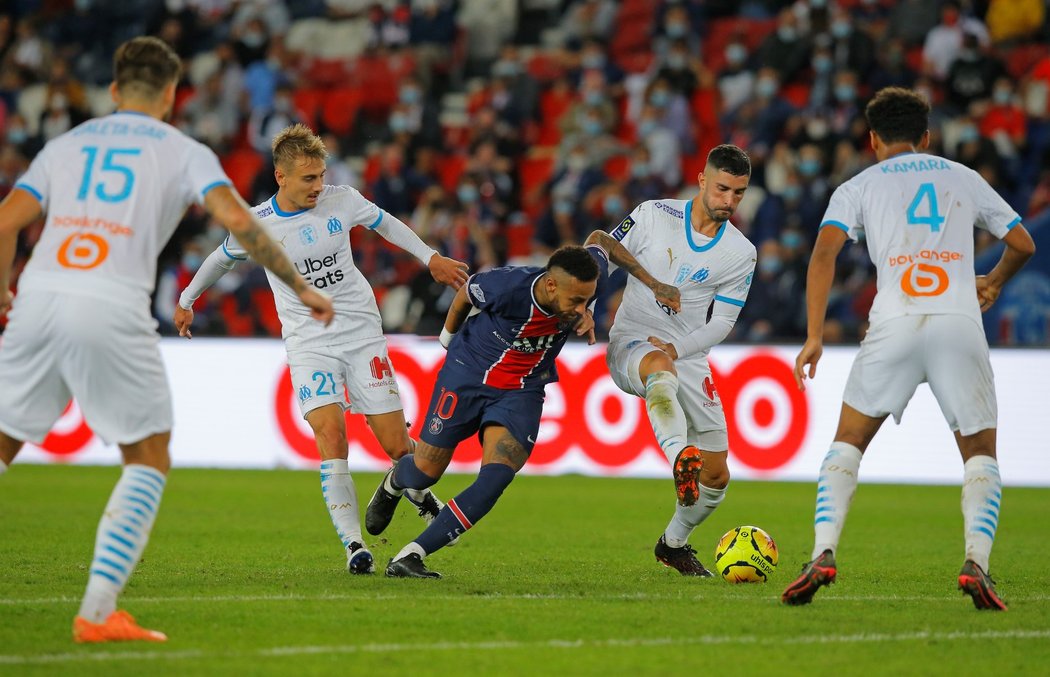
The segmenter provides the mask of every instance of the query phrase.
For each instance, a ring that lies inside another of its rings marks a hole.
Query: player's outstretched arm
[[[820,229],[808,266],[806,294],[807,318],[807,339],[796,360],[794,372],[796,383],[800,390],[805,390],[804,379],[815,377],[817,363],[822,356],[824,325],[830,291],[834,277],[837,257],[847,239],[847,234],[837,227],[827,226]],[[807,376],[806,369],[807,364],[809,368]]]
[[[677,313],[681,308],[680,292],[677,287],[660,282],[648,272],[622,244],[606,232],[599,230],[595,230],[587,238],[585,245],[598,245],[607,252],[611,261],[644,284],[648,288],[652,290],[657,301]]]
[[[1007,234],[1003,241],[1006,246],[998,263],[986,276],[978,276],[976,280],[977,293],[982,312],[990,309],[999,296],[1003,287],[1027,262],[1035,254],[1035,244],[1029,233],[1022,224],[1017,224]]]
[[[301,302],[309,308],[313,317],[328,326],[334,314],[331,298],[309,285],[294,268],[291,262],[276,242],[272,240],[241,198],[228,186],[220,186],[210,190],[205,198],[205,208],[233,234],[241,245],[256,262],[270,270],[297,293]]]
[[[12,303],[13,295],[10,290],[10,274],[16,250],[18,233],[25,227],[38,219],[43,214],[40,202],[25,189],[13,189],[0,204],[0,315],[6,313]]]
[[[181,337],[192,338],[190,329],[194,316],[193,305],[202,294],[236,266],[240,259],[231,258],[225,251],[225,246],[221,245],[205,259],[196,273],[181,294],[174,313],[173,321]]]
[[[468,268],[467,264],[441,255],[427,245],[403,222],[388,213],[383,213],[382,221],[375,229],[383,238],[415,256],[428,267],[431,274],[436,281],[458,290],[468,279]]]

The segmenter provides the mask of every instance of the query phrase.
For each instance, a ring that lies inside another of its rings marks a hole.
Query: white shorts
[[[721,402],[711,378],[711,373],[706,356],[674,361],[679,383],[678,400],[684,411],[687,422],[687,443],[704,451],[719,452],[728,450],[728,438],[726,421]],[[650,352],[659,350],[646,341],[621,339],[610,342],[607,351],[606,360],[612,380],[624,392],[645,398],[645,386],[639,375],[640,362]]]
[[[988,346],[983,328],[966,315],[910,315],[889,319],[870,328],[853,363],[842,401],[861,413],[876,418],[891,414],[899,425],[905,408],[920,383],[928,382],[951,429],[963,435],[971,435],[997,426],[997,403]]]
[[[41,443],[74,396],[89,426],[104,442],[122,444],[137,442],[153,434],[172,430],[172,405],[168,381],[158,346],[157,324],[145,304],[127,304],[90,296],[61,294],[40,290],[25,290],[16,297],[7,328],[0,339],[0,430],[17,439]]]
[[[388,354],[386,339],[382,336],[363,342],[333,346],[322,349],[289,349],[288,360],[291,378],[303,416],[320,407],[335,403],[339,404],[346,410],[367,415],[387,413],[403,409],[397,382]]]

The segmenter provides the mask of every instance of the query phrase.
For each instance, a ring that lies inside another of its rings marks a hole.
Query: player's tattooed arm
[[[621,243],[606,232],[599,230],[594,230],[588,237],[585,244],[589,245],[595,244],[603,248],[608,254],[611,261],[641,282],[653,292],[657,301],[677,313],[681,308],[680,292],[677,287],[661,282],[651,275]]]

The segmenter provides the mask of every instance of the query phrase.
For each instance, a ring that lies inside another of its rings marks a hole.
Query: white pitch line
[[[215,595],[152,597],[124,597],[123,601],[132,604],[191,603],[214,602],[284,602],[357,600],[362,601],[384,601],[410,598],[417,601],[428,599],[443,601],[563,600],[568,601],[614,601],[681,600],[685,601],[724,600],[729,598],[723,595],[634,593],[573,595],[557,594],[505,594],[501,593],[481,594],[460,593],[428,596],[421,598],[414,589],[401,593],[345,593],[298,595],[294,594],[274,595]],[[821,595],[820,602],[850,601],[881,602],[914,601],[931,602],[957,602],[961,596],[956,594],[906,595],[838,595],[832,592]],[[81,597],[61,596],[45,598],[0,598],[0,606],[27,606],[78,603]],[[1014,602],[1050,601],[1050,593],[1021,596],[1007,595],[1008,600]],[[733,598],[734,603],[749,602],[766,603],[778,600],[774,590],[770,596]]]
[[[165,652],[161,651],[131,651],[108,653],[70,653],[31,655],[0,655],[0,665],[25,665],[136,660],[144,661],[161,660],[256,658],[340,654],[378,654],[412,652],[481,651],[535,649],[640,648],[698,645],[793,645],[890,643],[921,641],[974,641],[1036,639],[1050,639],[1050,629],[1028,630],[967,632],[940,632],[922,631],[899,633],[861,633],[857,634],[795,637],[758,637],[754,635],[719,635],[684,637],[585,639],[552,639],[536,641],[451,642],[425,643],[376,643],[353,645],[311,646],[281,646],[234,652],[191,650]]]

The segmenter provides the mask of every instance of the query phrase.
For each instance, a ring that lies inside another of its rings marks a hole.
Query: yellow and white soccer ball
[[[729,583],[762,583],[767,581],[775,571],[778,561],[778,551],[774,540],[763,530],[754,526],[741,526],[731,530],[721,537],[715,551],[715,570]]]

